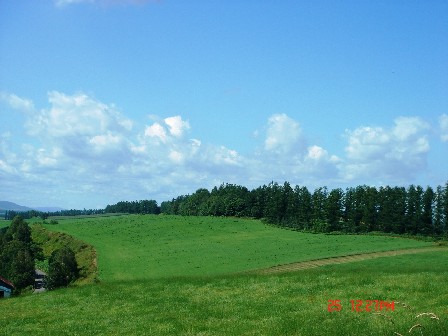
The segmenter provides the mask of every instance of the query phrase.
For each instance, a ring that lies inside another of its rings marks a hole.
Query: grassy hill
[[[287,273],[264,275],[238,272],[294,261],[330,256],[382,250],[428,246],[432,244],[407,239],[367,236],[338,236],[305,234],[267,226],[257,221],[227,218],[178,217],[163,216],[128,216],[113,218],[62,220],[56,225],[48,225],[48,229],[66,232],[95,246],[98,251],[101,283],[75,287],[0,301],[0,334],[17,335],[225,335],[448,335],[448,267],[448,250],[444,246],[438,251],[373,259],[346,264],[337,264]],[[351,309],[351,300],[381,300],[395,303],[394,310],[377,310],[357,312]],[[340,300],[341,311],[328,312],[328,300]]]
[[[430,243],[407,239],[399,239],[390,237],[311,234],[295,232],[266,225],[258,221],[247,219],[212,217],[189,217],[144,215],[132,215],[120,217],[60,220],[58,225],[46,225],[47,229],[65,232],[97,248],[100,279],[107,281],[112,280],[129,280],[179,276],[207,276],[245,271],[305,260],[376,251],[428,246]]]
[[[445,251],[378,259],[348,264],[327,266],[315,269],[270,276],[243,275],[126,281],[114,281],[0,301],[0,330],[6,335],[237,335],[416,335],[448,335],[447,301],[448,297],[448,255]],[[351,310],[350,299],[396,301],[394,311],[355,312]],[[338,312],[327,312],[328,300],[341,300],[342,310]],[[432,318],[420,313],[433,313],[438,319]],[[410,327],[420,324],[410,333]]]

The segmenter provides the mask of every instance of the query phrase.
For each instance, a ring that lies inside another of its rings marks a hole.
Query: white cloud
[[[448,114],[442,114],[439,118],[439,123],[441,134],[440,136],[442,141],[444,142],[448,142]]]
[[[238,165],[240,162],[240,157],[237,151],[229,149],[224,146],[220,146],[219,148],[215,148],[214,151],[215,153],[213,158],[213,162],[217,165],[225,164],[226,165]]]
[[[427,133],[429,125],[418,117],[400,117],[395,120],[395,126],[390,129],[386,129],[381,127],[361,127],[351,131],[347,130],[348,144],[346,148],[347,162],[344,168],[346,179],[365,178],[375,176],[379,178],[390,178],[396,180],[408,179],[426,167],[426,158],[430,148]]]
[[[173,162],[180,163],[184,160],[184,155],[180,152],[175,150],[171,150],[169,154],[169,157]]]
[[[29,132],[34,135],[40,136],[61,137],[73,137],[94,136],[104,134],[108,132],[128,132],[132,130],[132,121],[122,116],[112,105],[110,106],[100,102],[84,94],[76,94],[71,96],[55,91],[48,93],[48,99],[52,107],[47,110],[42,110],[34,115],[29,121],[27,125]]]
[[[326,182],[333,181],[338,178],[340,166],[342,160],[335,155],[330,155],[327,150],[317,145],[313,145],[307,149],[307,153],[303,161],[303,170],[302,174],[312,179],[321,181]]]
[[[180,140],[183,136],[185,132],[190,129],[189,122],[182,120],[181,116],[175,116],[173,117],[169,117],[160,122],[156,122],[149,126],[147,126],[144,133],[145,137],[152,138],[158,142],[167,143],[168,141],[172,142],[176,142]]]
[[[0,137],[0,180],[7,181],[7,190],[18,190],[24,195],[39,195],[39,199],[63,199],[76,200],[76,204],[64,206],[86,207],[129,199],[152,198],[163,200],[193,191],[200,187],[210,188],[224,182],[240,184],[252,188],[273,181],[318,186],[357,181],[367,183],[373,180],[393,181],[401,179],[406,181],[425,168],[427,154],[430,149],[428,138],[429,125],[418,117],[399,117],[391,127],[361,127],[346,131],[346,155],[342,158],[332,154],[330,150],[317,144],[306,145],[309,141],[297,121],[285,114],[276,114],[268,118],[264,132],[259,132],[261,150],[245,156],[237,151],[222,144],[205,143],[199,139],[189,137],[192,130],[188,121],[178,114],[164,119],[154,116],[152,124],[133,127],[134,123],[119,112],[114,105],[103,103],[88,95],[81,93],[70,95],[54,91],[48,94],[48,106],[42,109],[36,109],[30,100],[11,95],[2,95],[3,100],[8,101],[18,109],[27,110],[24,116],[29,138],[18,138],[15,132],[4,132]],[[440,129],[445,133],[448,116],[444,115],[440,118]],[[0,190],[0,198],[8,196]]]
[[[328,151],[321,147],[316,145],[314,145],[310,147],[309,146],[308,151],[305,160],[317,162],[326,162],[330,163],[337,164],[341,162],[341,159],[335,155],[329,155]]]
[[[320,160],[324,157],[326,157],[328,156],[328,152],[322,148],[318,146],[313,146],[308,149],[307,159],[308,158],[312,160],[316,160],[316,161]]]
[[[90,148],[93,154],[97,157],[106,155],[110,156],[119,155],[123,158],[128,158],[127,152],[130,151],[128,141],[123,135],[119,134],[114,134],[107,132],[106,134],[98,135],[94,136],[89,139]],[[118,159],[113,161],[122,161]]]
[[[14,94],[4,93],[6,92],[0,92],[0,100],[3,101],[8,104],[8,105],[14,109],[19,110],[25,112],[29,112],[33,110],[34,110],[34,105],[32,101],[24,98],[22,98]]]
[[[250,166],[250,179],[261,181],[261,183],[272,180],[280,182],[287,180],[294,184],[295,183],[303,184],[315,180],[320,180],[321,183],[326,183],[337,178],[339,173],[338,169],[341,161],[337,156],[329,154],[327,150],[317,145],[307,146],[308,140],[301,128],[299,122],[284,114],[274,114],[268,120],[266,131],[266,137],[264,143],[264,150],[258,153],[254,159],[246,159],[244,162]]]
[[[415,139],[415,137],[420,137],[421,131],[429,128],[428,124],[418,117],[398,117],[395,121],[395,126],[392,131],[393,135],[400,141],[405,142],[409,140]]]
[[[183,135],[184,131],[188,130],[190,127],[188,121],[183,121],[181,117],[179,116],[174,116],[176,117],[171,117],[164,119],[165,122],[169,127],[170,134],[176,137],[180,137]]]
[[[9,148],[10,148],[9,137],[10,139],[11,135],[8,131],[4,134],[0,134],[0,177],[3,174],[10,174],[16,178],[17,170],[15,166],[18,162],[16,154],[12,153]],[[7,178],[2,178],[1,181],[7,181]]]
[[[380,127],[361,127],[351,131],[347,131],[348,137],[348,145],[346,148],[347,157],[352,160],[357,161],[361,161],[376,160],[382,158],[391,140],[389,135],[385,130]]]
[[[268,124],[264,146],[265,150],[280,154],[293,153],[300,154],[304,149],[304,139],[302,136],[302,132],[299,123],[289,117],[285,114],[276,114],[269,117]]]
[[[157,138],[164,143],[167,141],[167,135],[165,130],[163,126],[158,123],[154,123],[153,125],[147,127],[145,130],[144,134],[146,137]]]
[[[129,138],[132,134],[133,122],[125,117],[112,105],[105,104],[83,93],[70,95],[55,91],[48,93],[49,108],[40,110],[30,114],[26,123],[28,134],[40,141],[44,149],[41,153],[35,152],[29,155],[34,161],[29,159],[26,166],[35,164],[37,168],[45,166],[49,168],[56,167],[63,169],[67,167],[61,167],[62,163],[56,164],[55,158],[48,157],[44,160],[42,153],[53,153],[57,150],[59,154],[57,161],[61,160],[72,169],[77,168],[76,174],[91,170],[96,172],[101,171],[113,170],[124,161],[128,160],[131,153],[131,142]]]

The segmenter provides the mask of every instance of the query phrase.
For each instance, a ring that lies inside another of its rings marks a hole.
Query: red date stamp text
[[[364,312],[387,311],[394,311],[395,306],[394,305],[394,301],[389,302],[380,300],[350,300],[350,305],[351,311],[360,312]],[[328,304],[327,309],[330,312],[337,312],[342,311],[343,307],[340,300],[328,300]]]

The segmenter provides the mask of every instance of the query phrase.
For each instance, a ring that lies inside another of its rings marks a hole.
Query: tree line
[[[252,190],[242,186],[231,184],[223,184],[219,187],[214,187],[211,191],[202,188],[190,195],[184,195],[162,203],[160,209],[161,213],[180,215],[249,217],[264,219],[271,224],[298,230],[317,232],[366,233],[376,231],[388,233],[433,236],[448,236],[448,183],[436,188],[411,185],[407,188],[386,186],[377,188],[365,185],[344,189],[338,188],[330,190],[326,187],[320,187],[311,192],[304,186],[292,186],[287,182],[280,184],[272,182]]]
[[[29,219],[35,217],[39,217],[44,220],[51,216],[74,216],[87,215],[104,214],[106,210],[102,209],[84,209],[80,210],[74,209],[68,210],[62,210],[50,212],[48,211],[45,212],[36,210],[22,211],[6,210],[4,214],[4,220],[12,220],[15,216],[19,215],[25,219]]]
[[[115,204],[111,205],[107,205],[103,212],[107,213],[118,213],[141,214],[160,214],[160,208],[155,200],[141,200],[139,201],[121,201]]]
[[[37,215],[44,219],[50,216],[64,216],[87,215],[110,213],[151,214],[161,213],[179,215],[248,217],[266,220],[268,223],[284,227],[313,232],[327,232],[362,233],[375,231],[389,233],[434,236],[448,236],[448,182],[435,188],[411,185],[407,188],[384,186],[378,188],[364,185],[344,189],[338,188],[330,190],[326,187],[317,188],[312,192],[305,186],[292,186],[288,181],[281,184],[272,182],[251,190],[243,186],[232,184],[223,184],[210,190],[202,188],[189,195],[183,195],[161,203],[160,208],[155,200],[123,201],[108,206],[104,209],[85,210],[65,210],[52,213],[39,213],[35,211],[20,214],[27,219]],[[10,211],[7,216],[16,215],[15,212]]]
[[[108,205],[103,209],[88,209],[78,210],[74,209],[51,212],[44,212],[35,210],[23,211],[20,212],[12,210],[6,210],[4,214],[4,220],[11,220],[18,215],[25,219],[29,219],[35,217],[39,217],[44,220],[49,217],[62,216],[72,216],[95,215],[110,213],[148,214],[160,214],[160,208],[155,200],[141,200],[139,201],[121,201],[115,204]]]

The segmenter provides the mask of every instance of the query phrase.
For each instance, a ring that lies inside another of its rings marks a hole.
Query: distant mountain
[[[4,210],[23,211],[27,211],[34,210],[28,207],[19,205],[15,203],[7,201],[0,201],[0,210]]]
[[[34,210],[45,212],[55,212],[60,211],[65,209],[58,207],[37,207],[29,208],[31,207],[22,206],[12,202],[6,201],[0,201],[0,210],[11,210],[15,211],[24,212]]]

